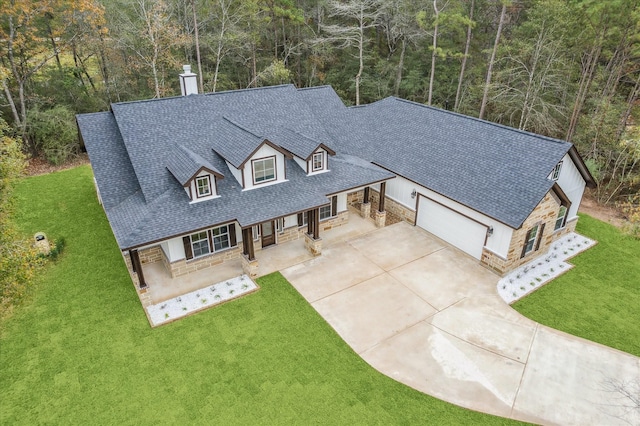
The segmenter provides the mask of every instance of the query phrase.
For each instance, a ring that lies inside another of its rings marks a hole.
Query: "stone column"
[[[362,217],[365,218],[365,219],[370,217],[371,207],[371,203],[367,202],[368,203],[362,203],[361,205],[360,212]]]
[[[305,247],[313,256],[317,256],[321,255],[322,251],[322,238],[315,238],[308,234],[304,234],[305,243]]]

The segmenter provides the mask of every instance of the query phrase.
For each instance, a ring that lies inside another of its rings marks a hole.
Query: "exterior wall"
[[[513,236],[510,242],[508,253],[505,257],[499,255],[485,248],[482,255],[482,262],[500,274],[503,274],[518,267],[547,252],[550,246],[554,240],[570,231],[571,227],[575,228],[575,221],[560,230],[554,232],[554,228],[559,208],[559,203],[550,192],[544,198],[525,221],[521,228],[513,231]],[[534,250],[530,252],[521,259],[521,255],[527,232],[537,223],[543,224],[544,222],[545,226],[538,250]]]
[[[227,166],[231,173],[241,186],[243,185],[242,178],[242,171],[234,167],[232,164],[225,160],[225,162]]]
[[[307,168],[307,163],[305,160],[298,157],[294,155],[293,158],[295,162],[299,165],[302,170],[306,173],[308,169]]]
[[[191,202],[194,203],[211,199],[219,197],[217,194],[215,176],[203,170],[195,177],[209,176],[211,188],[211,195],[205,197],[199,198],[196,196],[197,192],[196,184],[196,180],[195,178],[190,181],[190,195],[186,187],[185,189],[190,196],[191,194]]]
[[[576,219],[579,206],[586,186],[586,182],[575,165],[571,158],[568,154],[564,156],[561,170],[557,182],[572,203],[567,214],[567,219],[569,220]]]
[[[168,271],[173,278],[177,277],[206,268],[212,267],[223,263],[230,260],[239,258],[242,253],[242,247],[239,243],[237,246],[222,251],[189,260],[183,259],[170,263],[169,266]]]
[[[323,165],[324,167],[320,170],[314,172],[313,169],[313,165],[312,163],[313,159],[313,155],[311,156],[309,161],[307,161],[307,165],[308,169],[307,170],[309,171],[308,175],[312,175],[322,173],[328,171],[328,157],[327,153],[324,149],[320,148],[313,153],[322,153],[323,155]]]
[[[346,211],[339,212],[336,216],[320,222],[320,228],[321,232],[332,229],[338,227],[347,223],[349,219],[349,210],[344,210]],[[321,233],[319,237],[322,237]]]
[[[265,144],[263,144],[245,164],[243,169],[244,177],[244,190],[247,190],[277,183],[285,181],[285,159],[283,154],[270,146]],[[253,184],[253,177],[252,160],[259,159],[274,156],[275,156],[275,160],[276,180],[256,185]]]

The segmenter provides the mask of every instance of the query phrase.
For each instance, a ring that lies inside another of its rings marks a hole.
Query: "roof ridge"
[[[474,117],[428,105],[423,104],[413,101],[400,98],[394,96],[390,96],[379,101],[369,104],[363,106],[373,105],[380,102],[388,99],[402,102],[414,105],[439,112],[456,116],[461,118],[475,121],[501,128],[507,130],[526,135],[544,139],[556,143],[572,143],[567,141],[519,129],[513,127]]]
[[[233,120],[225,115],[224,116],[223,114],[222,119],[241,130],[257,138],[263,139],[267,138],[263,135],[259,135],[255,133],[251,130],[245,127],[239,123]]]
[[[288,87],[292,87],[297,90],[298,90],[293,83],[288,83],[286,84],[282,84],[269,86],[253,87],[249,87],[241,89],[234,89],[217,92],[204,93],[201,95],[208,96],[218,95],[225,94],[242,92],[253,91],[264,90],[275,89],[279,89]]]

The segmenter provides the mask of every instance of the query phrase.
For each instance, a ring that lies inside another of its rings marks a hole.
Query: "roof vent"
[[[180,83],[181,91],[182,96],[187,96],[193,94],[198,94],[197,79],[196,74],[191,72],[191,65],[183,65],[183,73],[179,75],[180,79]]]

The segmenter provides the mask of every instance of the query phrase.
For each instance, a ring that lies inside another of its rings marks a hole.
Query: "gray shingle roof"
[[[167,167],[180,184],[184,186],[199,172],[204,168],[221,178],[223,177],[221,173],[211,163],[182,145],[178,145],[173,149],[167,160]]]
[[[553,185],[546,177],[569,149],[571,144],[391,97],[367,106],[346,108],[331,87],[299,89],[286,85],[272,87],[114,104],[111,112],[78,115],[78,124],[89,153],[108,217],[121,249],[130,248],[234,220],[245,226],[328,204],[327,195],[392,178],[394,174],[372,164],[376,164],[517,229]],[[231,173],[225,161],[239,167],[266,139],[303,158],[323,143],[335,149],[330,172],[309,176],[292,160],[287,160],[287,182],[246,191],[231,177],[217,182],[221,197],[192,204],[181,185],[198,164],[227,176]]]
[[[390,98],[360,107],[333,107],[329,109],[327,105],[335,105],[334,96],[325,89],[314,94],[315,98],[309,103],[344,152],[360,156],[462,204],[517,229],[554,184],[547,177],[553,168],[571,148],[570,143],[534,134],[396,98]]]

